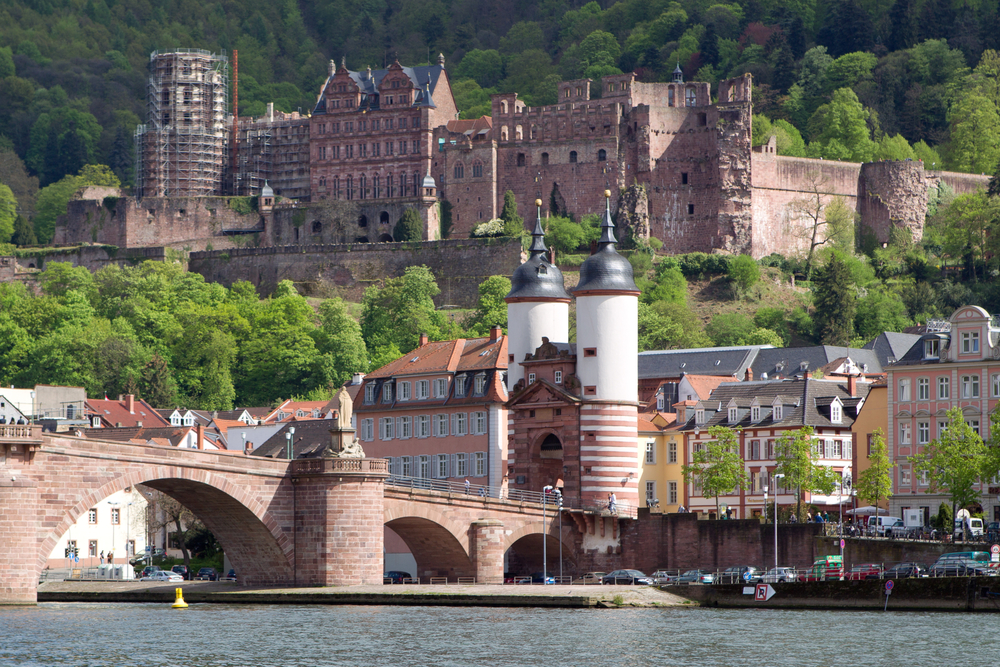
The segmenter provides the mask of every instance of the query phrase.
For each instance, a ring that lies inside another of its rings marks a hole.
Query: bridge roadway
[[[562,540],[564,557],[572,564],[589,538],[617,539],[621,517],[606,517],[593,510],[563,510],[562,531],[551,506],[543,526],[541,504],[417,488],[386,487],[388,468],[386,459],[301,459],[290,462],[224,451],[182,449],[166,446],[105,441],[42,432],[39,426],[0,425],[0,604],[33,604],[37,599],[37,584],[50,552],[79,517],[109,495],[140,483],[170,496],[191,510],[217,538],[246,586],[302,586],[382,583],[384,525],[393,529],[411,548],[421,577],[474,577],[483,584],[502,580],[505,553],[515,545],[518,556],[541,567],[543,535],[551,564]]]

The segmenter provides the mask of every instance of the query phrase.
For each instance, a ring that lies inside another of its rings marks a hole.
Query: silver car
[[[775,568],[771,568],[764,574],[759,577],[759,583],[770,583],[793,582],[797,581],[798,576],[794,568],[788,567],[779,567]]]
[[[146,576],[141,578],[140,581],[159,581],[180,582],[185,581],[181,575],[171,571],[158,570],[153,572]]]

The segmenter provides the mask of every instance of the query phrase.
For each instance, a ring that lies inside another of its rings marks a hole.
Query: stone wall
[[[927,210],[927,199],[928,187],[922,162],[912,161],[884,161],[861,164],[858,182],[858,213],[867,232],[873,234],[879,243],[889,242],[893,228],[908,230],[915,243],[921,239]]]
[[[93,273],[106,266],[113,265],[121,266],[136,265],[144,261],[165,261],[165,251],[164,247],[154,247],[122,249],[112,246],[94,245],[59,248],[44,248],[34,249],[34,254],[24,257],[11,258],[17,263],[18,273],[33,269],[44,270],[47,264],[53,262],[68,262],[74,266],[83,266]]]
[[[226,251],[192,252],[189,258],[189,270],[202,274],[207,281],[218,282],[228,287],[238,280],[250,281],[263,294],[270,294],[281,280],[291,279],[302,293],[323,293],[333,286],[348,299],[359,300],[367,286],[382,283],[386,278],[402,276],[408,266],[426,265],[431,269],[442,291],[435,301],[438,306],[455,305],[465,308],[475,307],[480,283],[491,275],[510,276],[520,263],[521,247],[518,239],[463,239],[416,243],[321,245],[286,246],[262,248],[243,248]]]

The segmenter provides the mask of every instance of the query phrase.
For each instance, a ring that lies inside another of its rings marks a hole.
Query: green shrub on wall
[[[257,204],[257,199],[252,197],[230,197],[227,204],[228,208],[241,215],[247,215],[251,214],[256,210]]]

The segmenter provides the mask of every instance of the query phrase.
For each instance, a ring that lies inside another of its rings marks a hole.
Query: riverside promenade
[[[689,600],[653,587],[640,586],[560,585],[367,585],[299,588],[238,587],[232,582],[185,581],[176,583],[165,582],[109,581],[102,582],[48,581],[38,585],[38,602],[157,603],[173,603],[176,588],[181,588],[187,603],[244,604],[386,605],[510,607],[596,608],[639,607],[669,607],[691,605]]]

